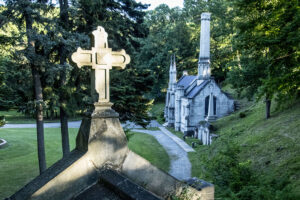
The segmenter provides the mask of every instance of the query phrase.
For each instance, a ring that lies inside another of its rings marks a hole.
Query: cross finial
[[[130,58],[128,54],[126,54],[125,50],[117,51],[112,51],[112,49],[108,47],[107,39],[108,35],[105,31],[103,27],[98,26],[96,30],[92,32],[94,39],[94,45],[91,50],[83,50],[79,47],[76,52],[72,54],[72,60],[77,64],[79,68],[83,66],[92,66],[92,74],[91,78],[92,92],[92,96],[96,102],[97,100],[94,96],[98,96],[98,104],[100,103],[106,104],[110,102],[109,93],[109,70],[113,67],[118,67],[124,69],[126,65],[130,62]]]
[[[92,32],[92,33],[94,37],[94,47],[97,48],[108,48],[107,39],[108,35],[105,31],[103,27],[99,26],[98,26],[96,30]]]

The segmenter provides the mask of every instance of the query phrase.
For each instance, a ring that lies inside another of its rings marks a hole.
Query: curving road
[[[168,154],[170,158],[171,164],[170,162],[170,167],[169,174],[175,177],[180,180],[186,180],[190,178],[191,178],[191,164],[189,160],[187,152],[193,151],[195,150],[188,150],[184,149],[177,143],[171,138],[161,130],[154,131],[143,129],[132,129],[132,131],[137,132],[148,134],[154,136],[159,143],[161,144]],[[177,137],[177,138],[183,142],[182,140]],[[177,136],[172,135],[175,137]]]

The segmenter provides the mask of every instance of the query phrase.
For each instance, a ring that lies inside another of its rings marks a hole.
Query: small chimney
[[[183,71],[183,76],[187,76],[188,75],[188,71],[186,70]]]

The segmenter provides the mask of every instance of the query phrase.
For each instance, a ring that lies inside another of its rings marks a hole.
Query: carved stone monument
[[[123,199],[132,199],[155,200],[166,198],[172,195],[178,195],[183,194],[189,196],[191,200],[195,199],[212,200],[214,197],[214,187],[211,185],[202,187],[200,191],[185,184],[154,166],[146,160],[128,149],[126,137],[118,118],[118,114],[110,108],[112,104],[109,101],[109,71],[114,65],[123,68],[129,63],[130,59],[124,50],[118,52],[114,52],[108,48],[107,41],[107,34],[101,26],[93,33],[95,42],[92,50],[83,50],[79,48],[72,56],[73,61],[80,67],[84,65],[92,66],[93,71],[92,78],[93,94],[99,94],[98,100],[95,104],[95,109],[91,116],[84,118],[76,139],[76,149],[71,152],[69,156],[57,162],[42,174],[34,179],[8,199],[20,199],[49,200],[53,199],[66,200],[73,200],[112,199],[116,200]]]

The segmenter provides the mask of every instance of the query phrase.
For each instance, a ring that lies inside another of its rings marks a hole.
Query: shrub
[[[239,115],[240,118],[245,118],[246,116],[247,115],[243,112],[242,111]]]
[[[127,141],[129,141],[130,137],[131,137],[135,134],[134,133],[130,131],[130,129],[125,126],[123,129],[126,136]]]
[[[4,125],[5,125],[5,117],[4,116],[0,116],[0,127]]]
[[[216,188],[215,192],[216,192],[215,196],[220,199],[253,200],[277,200],[286,199],[284,200],[300,199],[294,195],[296,194],[291,194],[291,189],[289,186],[290,181],[289,181],[288,177],[274,177],[270,180],[266,180],[266,179],[262,174],[258,174],[251,170],[251,161],[249,160],[242,162],[239,161],[239,157],[240,147],[230,142],[224,147],[223,150],[210,155],[210,157],[204,157],[204,175],[204,179],[212,181]]]

